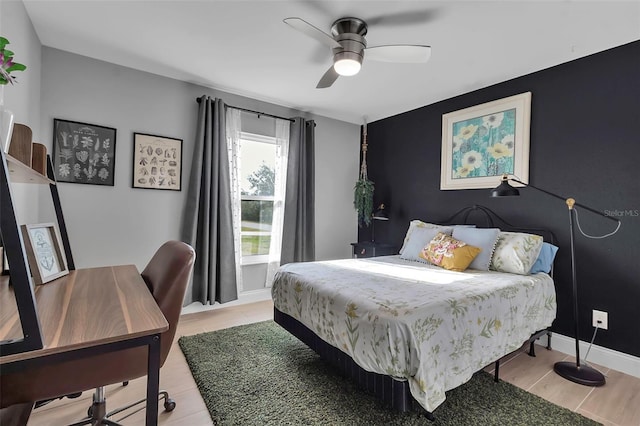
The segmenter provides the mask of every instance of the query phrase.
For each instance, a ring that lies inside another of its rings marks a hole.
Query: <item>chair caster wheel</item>
[[[169,412],[174,410],[176,406],[176,402],[172,399],[170,398],[166,400],[165,399],[164,406],[165,411]]]

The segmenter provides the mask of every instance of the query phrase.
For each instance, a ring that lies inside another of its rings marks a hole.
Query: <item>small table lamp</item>
[[[371,242],[375,242],[375,221],[379,220],[383,221],[387,221],[389,220],[388,213],[385,207],[385,206],[384,202],[378,206],[378,208],[373,212],[372,217],[372,223],[371,221],[372,229],[372,233]]]
[[[515,182],[527,187],[532,188],[558,199],[565,201],[567,207],[569,212],[570,246],[573,292],[572,290],[575,341],[576,359],[575,363],[568,361],[554,363],[554,371],[559,375],[567,379],[576,383],[588,386],[600,386],[605,384],[605,378],[603,374],[597,370],[587,365],[581,365],[579,346],[579,331],[578,310],[577,285],[576,266],[574,244],[574,213],[577,217],[576,206],[613,221],[617,222],[618,226],[614,232],[598,238],[603,238],[614,234],[620,227],[621,222],[616,218],[604,215],[603,213],[575,202],[574,198],[566,198],[526,183],[514,178],[509,178],[508,175],[503,175],[500,185],[491,191],[491,197],[514,196],[519,196],[519,190],[509,185],[509,181]]]

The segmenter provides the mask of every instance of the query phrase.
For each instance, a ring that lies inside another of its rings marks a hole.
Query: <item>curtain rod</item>
[[[257,111],[230,105],[226,105],[227,107],[239,110],[246,112],[255,114],[259,116],[261,116],[261,115],[270,117],[280,119],[286,120],[291,122],[295,122],[295,120],[291,118],[283,117],[275,115]],[[201,103],[201,98],[197,98],[197,103]]]

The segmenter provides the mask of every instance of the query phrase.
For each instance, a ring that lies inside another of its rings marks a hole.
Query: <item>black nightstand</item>
[[[359,242],[355,243],[351,243],[352,247],[352,254],[353,258],[366,258],[380,256],[392,255],[397,254],[396,247],[390,244],[373,242]]]

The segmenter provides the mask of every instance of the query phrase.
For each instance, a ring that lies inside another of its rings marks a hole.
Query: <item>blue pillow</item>
[[[479,228],[455,227],[452,234],[453,238],[464,242],[470,245],[481,248],[481,252],[476,256],[469,266],[469,268],[484,271],[488,271],[500,231],[498,228]]]
[[[401,259],[416,261],[424,263],[429,263],[424,259],[419,256],[419,255],[423,248],[427,246],[434,237],[440,232],[451,235],[452,229],[443,227],[438,228],[416,227],[410,235],[409,238],[405,244],[404,249],[400,255]]]
[[[539,272],[550,273],[553,263],[558,247],[548,243],[544,242],[541,249],[540,253],[537,259],[534,263],[530,271],[530,274],[534,274]]]

